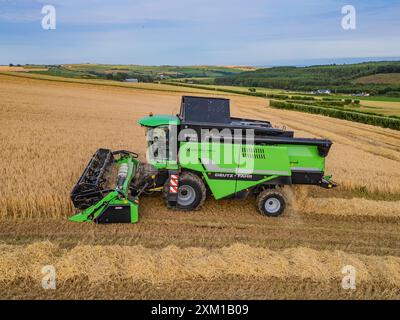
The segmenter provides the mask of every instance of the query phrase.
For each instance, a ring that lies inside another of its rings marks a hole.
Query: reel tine
[[[89,207],[103,197],[102,193],[104,184],[107,181],[106,174],[112,165],[114,160],[111,150],[107,149],[98,149],[89,162],[83,173],[71,192],[71,199],[75,207],[80,209]],[[90,194],[89,198],[84,196]]]

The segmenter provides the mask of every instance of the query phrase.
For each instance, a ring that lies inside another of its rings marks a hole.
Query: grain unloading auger
[[[295,138],[293,132],[275,128],[268,121],[234,118],[230,116],[229,100],[218,98],[191,97],[183,96],[179,115],[151,115],[141,119],[137,122],[147,130],[147,152],[148,163],[139,163],[136,153],[123,150],[113,152],[107,149],[98,149],[70,194],[74,206],[80,211],[69,219],[78,222],[88,221],[98,223],[129,222],[134,223],[138,221],[139,213],[139,197],[144,193],[162,192],[168,208],[186,211],[193,211],[199,209],[206,199],[207,191],[216,199],[228,198],[241,199],[254,195],[259,212],[266,216],[275,217],[283,214],[287,202],[285,188],[291,185],[316,185],[328,189],[336,186],[325,173],[325,160],[332,144],[331,140]],[[227,135],[232,134],[233,140],[226,140]],[[248,140],[247,132],[251,132],[252,139]]]

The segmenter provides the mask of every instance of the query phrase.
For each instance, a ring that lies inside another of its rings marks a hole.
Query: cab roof
[[[142,118],[138,120],[138,124],[148,127],[157,127],[163,125],[180,125],[180,120],[177,116],[171,115],[166,115],[160,114],[162,115],[150,115]]]

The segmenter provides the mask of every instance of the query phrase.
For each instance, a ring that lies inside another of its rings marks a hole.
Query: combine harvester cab
[[[141,164],[137,159],[137,154],[126,151],[113,152],[107,149],[100,149],[96,152],[71,193],[72,202],[80,212],[69,219],[76,222],[90,221],[97,223],[128,222],[134,223],[138,221],[138,210],[139,196],[143,193],[161,192],[168,208],[186,211],[198,210],[206,200],[207,190],[216,199],[230,198],[241,199],[251,196],[255,197],[258,210],[263,215],[273,217],[281,215],[285,210],[287,199],[285,191],[288,186],[297,184],[308,185],[315,185],[325,188],[332,188],[337,185],[325,173],[325,159],[328,154],[332,144],[331,140],[295,138],[293,132],[273,127],[269,121],[235,118],[230,116],[229,99],[183,96],[180,113],[176,116],[168,115],[150,115],[139,120],[139,124],[146,128],[148,164]],[[110,181],[114,181],[115,186],[110,188]],[[231,140],[226,140],[226,135],[231,136]],[[249,141],[249,131],[252,137]]]

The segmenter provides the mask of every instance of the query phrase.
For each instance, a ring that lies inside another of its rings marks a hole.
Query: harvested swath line
[[[351,199],[329,198],[306,198],[303,204],[304,212],[309,213],[332,215],[355,216],[364,216],[387,217],[395,217],[400,219],[400,201],[381,201],[355,198]]]

